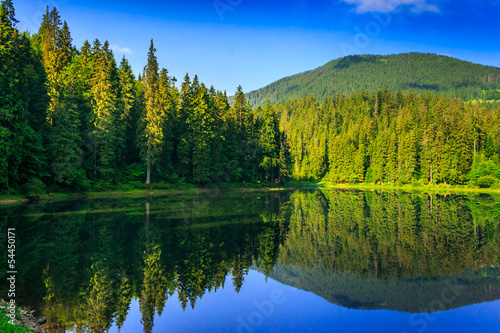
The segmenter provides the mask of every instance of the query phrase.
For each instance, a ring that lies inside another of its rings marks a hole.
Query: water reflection
[[[347,191],[297,191],[293,193],[223,193],[217,196],[176,196],[68,201],[41,205],[8,206],[0,208],[2,234],[8,227],[16,227],[18,234],[19,286],[22,296],[18,301],[39,309],[49,320],[50,332],[107,332],[114,324],[119,329],[124,326],[133,299],[138,300],[143,332],[153,332],[155,315],[168,316],[164,310],[169,298],[176,297],[182,309],[193,308],[206,293],[224,288],[240,291],[250,270],[254,269],[281,283],[312,292],[335,304],[358,309],[388,309],[409,312],[424,312],[450,309],[500,298],[500,272],[498,268],[500,245],[500,198],[493,196],[445,196]],[[0,285],[3,294],[6,287],[3,277]]]

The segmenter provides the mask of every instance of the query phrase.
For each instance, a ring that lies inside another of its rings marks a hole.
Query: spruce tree
[[[45,161],[41,130],[43,126],[44,119],[39,115],[44,113],[46,98],[43,96],[47,93],[43,88],[44,76],[39,59],[32,51],[30,40],[26,35],[21,35],[15,27],[16,22],[13,4],[8,0],[0,4],[0,153],[0,188],[6,189],[14,185],[23,192],[35,182],[40,183],[36,178],[46,176],[44,171]]]
[[[125,163],[127,160],[127,155],[131,152],[130,147],[134,146],[133,142],[134,142],[133,136],[135,136],[136,124],[134,124],[133,109],[137,99],[136,94],[135,78],[128,60],[124,56],[121,61],[118,70],[119,87],[118,92],[118,101],[117,106],[119,110],[118,114],[117,133],[119,159],[121,163]]]
[[[264,108],[263,107],[262,122],[260,133],[259,145],[261,149],[262,158],[260,165],[266,172],[266,181],[274,182],[275,169],[279,164],[279,130],[277,118],[272,106],[268,100]]]
[[[92,152],[94,159],[94,179],[108,182],[112,180],[117,163],[120,159],[118,150],[123,134],[122,127],[120,126],[123,121],[119,113],[123,111],[117,108],[118,97],[117,94],[117,69],[113,54],[109,47],[107,40],[103,45],[96,38],[93,48],[93,61],[94,65],[91,82],[92,108],[92,121],[91,133],[93,145]]]
[[[144,123],[144,129],[142,135],[143,140],[142,155],[146,162],[147,166],[146,184],[150,188],[151,180],[151,166],[163,148],[164,138],[164,124],[165,116],[160,106],[158,97],[159,83],[159,68],[155,52],[153,40],[151,40],[148,56],[148,62],[144,69],[143,83],[144,85],[144,102],[145,106],[142,120]]]
[[[191,124],[194,122],[193,109],[194,90],[189,76],[186,72],[183,83],[181,84],[180,99],[176,121],[178,125],[176,129],[177,147],[177,168],[179,171],[181,176],[188,180],[192,180],[192,159],[193,137],[192,128]]]
[[[210,104],[208,92],[204,84],[195,84],[198,80],[196,75],[193,82],[194,89],[193,110],[193,122],[189,124],[191,128],[190,131],[193,137],[192,168],[193,183],[197,184],[209,182],[210,178],[211,161],[210,148],[212,144],[213,132],[212,125],[214,120],[212,117],[212,110],[209,109],[211,105]]]

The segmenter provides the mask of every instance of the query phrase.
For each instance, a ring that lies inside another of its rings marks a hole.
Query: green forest
[[[160,188],[174,184],[192,184],[199,187],[235,183],[284,183],[290,180],[325,180],[338,183],[407,184],[442,184],[498,187],[500,176],[500,106],[468,102],[434,93],[392,89],[366,90],[362,84],[353,88],[352,93],[314,97],[313,95],[271,104],[272,97],[263,105],[253,107],[240,85],[230,99],[226,93],[204,85],[196,75],[191,78],[187,73],[178,87],[175,77],[159,65],[153,40],[147,53],[143,72],[135,76],[126,58],[116,61],[108,41],[86,41],[79,49],[73,45],[69,27],[55,8],[47,9],[38,33],[32,35],[16,30],[15,11],[11,0],[3,0],[0,10],[0,193],[7,195],[20,194],[29,197],[37,197],[48,193]],[[487,82],[481,89],[487,89],[499,80],[492,68],[485,68]],[[464,93],[478,88],[471,82],[464,85]],[[358,82],[346,75],[337,82]],[[440,66],[456,72],[445,60]],[[417,64],[417,60],[407,57],[406,62]],[[428,71],[435,72],[435,67],[422,66]],[[394,72],[394,77],[404,77],[401,73]],[[472,66],[467,73],[477,73]]]
[[[281,79],[255,91],[249,92],[248,97],[253,105],[263,105],[267,98],[274,103],[291,99],[305,97],[310,94],[322,101],[331,95],[357,93],[364,89],[368,92],[373,93],[383,87],[387,86],[394,91],[400,90],[404,92],[429,92],[443,96],[462,99],[466,101],[473,100],[484,102],[500,102],[500,69],[495,67],[479,65],[442,55],[418,53],[409,53],[385,56],[371,55],[355,55],[334,60],[316,69]]]
[[[346,96],[331,97],[320,103],[311,96],[278,104],[273,107],[280,116],[280,125],[284,132],[291,159],[291,173],[295,179],[308,180],[323,179],[339,183],[416,184],[468,184],[483,187],[497,186],[500,178],[500,109],[429,94],[403,93],[399,91],[395,93],[385,89],[373,94],[363,92]]]

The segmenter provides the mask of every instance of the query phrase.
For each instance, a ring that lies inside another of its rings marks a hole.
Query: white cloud
[[[357,13],[376,12],[391,12],[396,10],[401,6],[410,6],[412,12],[416,13],[427,12],[439,12],[439,8],[435,5],[429,4],[428,5],[427,0],[341,0],[343,1],[356,6],[355,10]]]
[[[132,52],[133,51],[129,48],[125,47],[121,47],[115,44],[114,44],[109,47],[114,51],[114,52],[126,54],[131,54]]]

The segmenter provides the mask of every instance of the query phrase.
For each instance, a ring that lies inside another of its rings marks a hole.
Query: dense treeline
[[[475,184],[488,188],[500,179],[500,108],[488,107],[430,94],[392,92],[387,88],[374,93],[331,96],[321,101],[310,96],[273,105],[269,101],[253,109],[239,86],[230,104],[226,93],[204,85],[195,75],[193,79],[187,74],[178,88],[175,77],[159,66],[152,40],[143,73],[136,78],[127,59],[123,58],[118,66],[108,42],[85,42],[79,50],[73,45],[69,27],[60,17],[56,9],[47,9],[38,33],[32,36],[17,31],[14,9],[11,0],[4,0],[1,6],[0,93],[0,192],[37,196],[46,192],[100,190],[126,185],[137,188],[177,183],[189,183],[201,186],[212,183],[269,181],[278,183],[293,179],[325,179],[336,182]]]
[[[39,32],[33,36],[17,31],[12,1],[4,0],[1,6],[1,79],[0,168],[0,191],[29,193],[49,191],[99,189],[108,188],[117,184],[134,184],[158,182],[188,182],[199,185],[211,182],[236,182],[278,178],[277,162],[280,155],[278,121],[269,105],[256,118],[239,86],[232,107],[226,93],[205,86],[195,75],[192,80],[187,73],[179,88],[175,85],[176,79],[159,66],[152,40],[144,72],[136,78],[124,57],[118,66],[107,41],[102,44],[97,38],[92,44],[87,42],[79,49],[73,46],[68,24],[62,21],[56,9],[46,11]]]
[[[467,100],[500,101],[500,68],[479,65],[446,56],[441,56],[433,54],[409,53],[385,56],[370,55],[350,56],[334,60],[316,69],[281,79],[265,87],[249,93],[248,97],[253,105],[263,105],[268,97],[272,103],[293,99],[305,97],[310,94],[322,101],[331,95],[357,93],[364,89],[368,92],[372,93],[387,85],[391,90],[407,92],[429,92],[445,96]]]
[[[462,184],[471,183],[487,187],[500,178],[500,108],[483,107],[476,104],[429,94],[395,93],[385,89],[373,94],[364,92],[347,96],[328,97],[322,104],[311,96],[278,104],[275,108],[281,119],[281,127],[285,134],[290,151],[292,164],[291,169],[293,177],[297,179],[325,179],[336,182],[369,183],[432,183]]]

